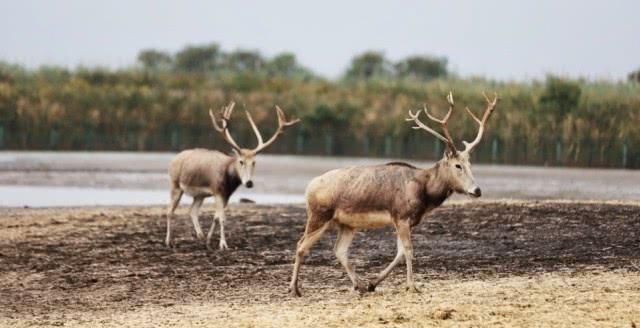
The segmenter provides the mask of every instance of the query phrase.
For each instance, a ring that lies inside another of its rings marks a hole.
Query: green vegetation
[[[392,63],[380,52],[367,52],[355,57],[341,79],[334,81],[323,79],[301,65],[292,53],[282,53],[268,59],[255,50],[222,51],[217,44],[186,47],[174,55],[153,49],[139,52],[137,67],[124,70],[111,70],[100,68],[78,68],[74,70],[47,66],[32,71],[11,64],[0,64],[0,149],[175,150],[197,146],[227,150],[227,146],[213,131],[206,111],[211,107],[219,108],[230,100],[236,100],[238,110],[249,109],[265,134],[272,133],[276,126],[273,105],[278,104],[289,114],[302,119],[302,123],[286,133],[269,151],[279,153],[379,156],[434,159],[441,156],[441,145],[430,136],[412,129],[404,119],[408,110],[421,108],[424,102],[437,114],[442,114],[446,108],[445,94],[451,89],[458,106],[451,123],[451,130],[458,141],[473,138],[477,127],[463,109],[466,105],[479,114],[485,106],[482,91],[497,92],[502,100],[476,153],[475,161],[522,164],[623,167],[640,167],[640,85],[630,75],[629,82],[611,82],[572,80],[551,76],[544,81],[516,82],[492,81],[480,78],[459,78],[447,72],[447,59],[427,56],[414,56]],[[241,144],[252,146],[255,140],[243,116],[237,112],[232,131]]]
[[[632,82],[640,83],[640,69],[634,71],[630,73],[629,72],[628,79],[631,83]]]

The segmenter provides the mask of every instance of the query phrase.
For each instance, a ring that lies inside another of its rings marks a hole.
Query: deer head
[[[441,119],[436,118],[430,114],[425,103],[423,110],[429,119],[441,125],[444,136],[434,130],[419,120],[420,109],[415,114],[409,109],[409,117],[405,120],[415,122],[414,129],[421,129],[428,132],[444,142],[446,146],[443,158],[439,163],[442,177],[449,186],[456,192],[469,195],[475,197],[481,197],[481,190],[476,183],[471,170],[471,166],[469,160],[471,152],[478,144],[482,138],[487,121],[493,112],[499,99],[496,93],[492,101],[483,93],[487,106],[481,120],[477,118],[467,106],[466,110],[479,125],[478,132],[475,139],[471,142],[462,141],[465,147],[464,151],[458,151],[448,129],[447,123],[455,107],[452,92],[447,95],[447,101],[449,105],[449,109],[446,115]]]
[[[254,149],[241,148],[234,140],[229,131],[229,122],[236,102],[231,102],[221,110],[221,116],[219,121],[215,116],[212,110],[208,111],[214,127],[231,146],[235,156],[235,161],[234,165],[242,184],[249,188],[253,187],[252,177],[254,173],[256,161],[255,158],[258,153],[266,148],[273,143],[286,127],[291,126],[300,121],[297,119],[287,121],[284,113],[281,108],[276,105],[276,112],[278,120],[278,128],[271,138],[264,142],[260,132],[253,120],[250,113],[246,111],[247,118],[257,138],[258,144]]]

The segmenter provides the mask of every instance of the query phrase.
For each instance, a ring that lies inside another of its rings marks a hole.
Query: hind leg
[[[166,215],[167,223],[167,229],[166,234],[165,243],[167,247],[171,247],[173,244],[171,225],[175,210],[177,207],[183,194],[182,190],[174,186],[171,190],[170,194],[171,198],[167,211]]]
[[[195,229],[197,239],[201,240],[205,238],[203,233],[200,225],[198,216],[199,216],[200,207],[201,207],[204,200],[204,197],[194,197],[193,202],[190,209],[190,215],[194,229]]]
[[[297,244],[295,259],[291,282],[289,290],[293,296],[302,296],[298,288],[298,281],[299,273],[302,261],[307,252],[320,238],[326,231],[330,224],[333,215],[332,214],[319,217],[309,214],[309,218],[307,224],[307,228],[304,234]]]
[[[414,292],[420,292],[415,285],[414,279],[412,261],[413,263],[413,250],[411,238],[411,230],[409,220],[400,220],[396,226],[396,230],[400,241],[402,245],[406,264],[407,278],[407,290]]]

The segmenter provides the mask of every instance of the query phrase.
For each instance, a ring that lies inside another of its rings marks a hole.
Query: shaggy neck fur
[[[225,193],[227,198],[241,185],[241,180],[235,166],[236,158],[231,156],[227,164],[227,167],[225,171],[225,177],[224,181],[225,181],[224,187]]]
[[[425,193],[433,205],[438,206],[448,198],[453,193],[453,189],[450,182],[449,172],[440,160],[432,167],[426,170]]]

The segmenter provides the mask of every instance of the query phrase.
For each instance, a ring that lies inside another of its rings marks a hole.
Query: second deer
[[[254,187],[252,179],[256,162],[255,158],[258,153],[273,143],[285,128],[298,122],[298,119],[287,121],[283,111],[276,105],[276,111],[278,122],[278,128],[271,138],[264,142],[261,134],[250,114],[246,112],[247,118],[256,136],[258,144],[253,150],[239,147],[232,137],[229,131],[229,122],[235,103],[231,102],[228,106],[224,107],[219,122],[211,110],[209,112],[214,128],[222,135],[224,139],[232,148],[234,155],[230,156],[218,151],[203,149],[192,149],[181,152],[172,160],[169,166],[169,172],[171,188],[171,198],[167,213],[167,228],[165,242],[168,247],[173,246],[172,225],[173,214],[184,192],[194,198],[190,210],[190,215],[197,239],[205,239],[199,223],[198,214],[204,199],[211,196],[215,197],[216,212],[206,238],[206,245],[209,250],[215,226],[216,218],[219,222],[220,230],[219,249],[228,249],[224,233],[225,211],[229,198],[242,183],[248,188]]]
[[[417,291],[414,281],[412,264],[413,250],[411,239],[411,229],[421,221],[425,214],[441,205],[454,192],[477,197],[481,197],[481,190],[474,180],[469,160],[471,152],[481,140],[488,120],[495,108],[498,101],[497,94],[492,101],[485,95],[487,106],[481,120],[468,110],[472,117],[479,125],[477,136],[471,143],[464,142],[465,150],[458,151],[448,131],[447,123],[454,108],[453,96],[450,92],[447,98],[449,105],[449,111],[443,119],[438,119],[430,115],[425,105],[424,111],[428,117],[442,126],[444,136],[429,127],[419,120],[420,110],[414,115],[410,110],[408,120],[416,124],[415,129],[423,129],[441,140],[447,145],[443,158],[432,167],[427,169],[417,168],[409,164],[396,162],[384,165],[351,167],[333,170],[313,179],[306,188],[307,220],[304,233],[297,246],[290,290],[293,295],[300,296],[298,285],[298,276],[305,253],[315,244],[330,226],[337,226],[338,232],[334,250],[337,258],[345,269],[355,290],[362,292],[373,291],[379,283],[383,281],[394,267],[404,258],[406,263],[407,275],[407,286],[410,290]],[[379,228],[390,225],[395,228],[397,236],[397,253],[393,261],[371,281],[365,282],[360,280],[348,258],[348,250],[356,231],[360,229]]]

